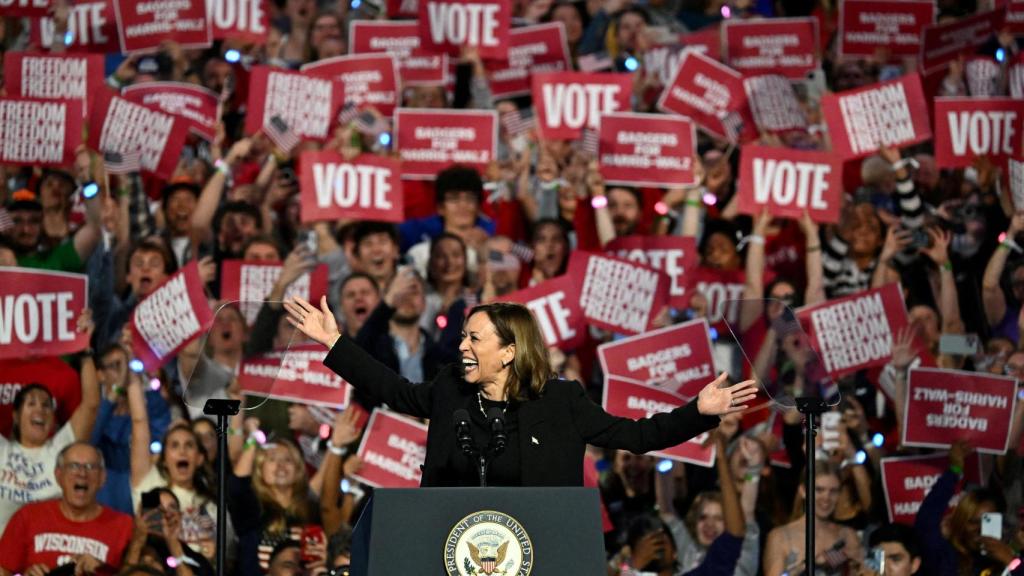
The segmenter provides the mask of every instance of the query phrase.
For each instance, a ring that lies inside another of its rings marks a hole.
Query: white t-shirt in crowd
[[[0,534],[2,534],[13,514],[26,503],[61,497],[61,491],[54,476],[57,455],[65,447],[75,441],[75,435],[70,423],[66,423],[60,430],[41,447],[29,449],[0,435]]]

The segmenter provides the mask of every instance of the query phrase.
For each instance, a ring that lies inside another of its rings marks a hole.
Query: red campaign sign
[[[547,73],[532,74],[532,97],[537,117],[539,133],[546,139],[577,139],[585,128],[598,129],[600,115],[618,112],[628,112],[631,108],[632,78],[630,74],[572,72],[559,73]]]
[[[211,46],[213,38],[210,22],[207,18],[206,0],[177,0],[173,2],[141,2],[137,0],[113,0],[121,53],[157,50],[165,40],[171,40],[177,43],[183,48],[205,48]]]
[[[806,130],[807,124],[806,116],[789,80],[779,75],[761,75],[744,78],[743,84],[752,117],[758,132],[778,133],[796,130],[802,131]]]
[[[88,276],[80,274],[34,270],[15,267],[0,267],[0,355],[0,359],[63,355],[75,353],[88,348],[89,341],[85,334],[77,331],[77,321],[82,312],[88,305]]]
[[[665,87],[670,83],[675,72],[678,67],[683,54],[688,49],[693,49],[681,43],[674,43],[655,45],[643,53],[643,69],[648,81],[657,86]]]
[[[0,0],[0,10],[5,16],[16,17],[24,17],[39,18],[47,15],[49,10],[51,0]]]
[[[1024,32],[1024,0],[1009,0],[1006,6],[1005,26],[1012,34],[1019,35]]]
[[[696,153],[696,129],[691,119],[657,114],[626,113],[603,114],[600,118],[598,159],[601,173],[607,183],[631,186],[645,186],[667,188],[682,187],[696,183],[693,160]]]
[[[387,18],[390,20],[414,19],[419,15],[418,0],[387,0],[386,11]]]
[[[89,146],[101,152],[116,152],[122,154],[140,152],[142,170],[167,179],[176,167],[188,132],[187,125],[172,115],[140,105],[114,95],[109,90],[101,90],[95,100],[89,128]]]
[[[245,359],[239,370],[238,381],[242,391],[275,399],[310,405],[316,405],[342,410],[350,404],[351,386],[322,363],[328,352],[318,344],[297,346]]]
[[[647,418],[655,414],[669,412],[687,403],[687,398],[666,390],[644,385],[640,383],[626,378],[606,376],[602,401],[603,408],[611,415],[634,419]],[[710,468],[714,464],[716,451],[714,445],[703,446],[709,434],[706,432],[679,445],[658,451],[652,451],[649,455],[693,464]]]
[[[418,0],[419,34],[423,48],[433,52],[446,53],[450,56],[458,56],[465,47],[476,47],[480,56],[485,59],[507,60],[508,56],[512,9],[510,0]]]
[[[742,147],[740,174],[738,189],[738,207],[741,213],[758,214],[767,206],[770,213],[777,216],[799,219],[806,210],[814,221],[822,223],[838,223],[843,194],[842,177],[842,161],[828,152],[806,151],[775,147],[749,145]]]
[[[699,53],[717,61],[722,61],[722,55],[721,28],[720,24],[713,24],[694,32],[685,33],[680,35],[680,39],[684,45]]]
[[[231,303],[236,301],[248,325],[253,325],[263,302],[271,292],[282,271],[282,263],[259,261],[247,261],[236,259],[223,260],[220,267],[221,289],[222,300]],[[319,264],[312,271],[302,275],[287,287],[284,294],[285,299],[298,295],[310,302],[318,302],[327,291],[328,270],[326,264]]]
[[[890,457],[881,459],[881,472],[883,489],[889,521],[912,526],[922,502],[940,476],[949,469],[949,459],[947,453],[918,456]],[[977,453],[973,452],[966,457],[963,481],[958,485],[954,498],[950,501],[948,510],[953,510],[960,498],[962,486],[966,484],[981,484],[981,461]]]
[[[363,462],[359,472],[353,475],[358,481],[376,488],[414,488],[419,486],[422,472],[420,467],[425,459],[427,439],[427,426],[417,421],[383,409],[375,409],[370,417],[357,453]]]
[[[1008,90],[1011,97],[1020,99],[1024,97],[1024,53],[1018,55],[1016,60],[1010,65],[1007,73],[1008,83]]]
[[[724,270],[695,266],[687,277],[689,287],[704,296],[707,302],[707,317],[713,328],[723,334],[727,334],[729,330],[729,325],[736,326],[739,319],[739,303],[745,288],[745,270]]]
[[[574,251],[571,256],[566,275],[581,283],[579,294],[579,305],[585,319],[598,328],[624,334],[637,334],[651,329],[654,318],[664,307],[668,306],[669,278],[665,273],[650,267],[602,254]]]
[[[977,157],[986,157],[1003,166],[1010,157],[1018,157],[1022,152],[1022,135],[1024,131],[1024,101],[1008,97],[994,98],[936,98],[934,105],[935,131],[936,136],[934,140],[936,164],[942,168],[959,168],[971,166]]]
[[[923,28],[919,54],[919,67],[924,72],[930,72],[944,67],[961,54],[972,52],[987,41],[1002,28],[1006,14],[1006,9],[998,9],[941,24],[929,24]]]
[[[172,358],[187,344],[208,330],[214,322],[214,316],[207,299],[196,261],[192,261],[160,285],[147,297],[140,301],[133,311],[130,321],[132,336],[132,345],[134,356],[142,361],[147,371],[155,371]]]
[[[862,292],[816,305],[797,309],[796,315],[829,374],[835,378],[867,368],[883,365],[889,361],[894,340],[899,331],[908,326],[907,314],[901,288],[897,282],[875,289]]]
[[[67,47],[68,52],[114,53],[120,50],[112,0],[89,1],[75,2],[70,8],[68,23],[68,31],[71,37],[71,42]],[[31,20],[30,42],[44,49],[48,49],[53,45],[54,25],[52,18],[45,17]],[[57,41],[64,41],[63,37]]]
[[[398,108],[395,114],[394,131],[396,138],[396,148],[402,161],[402,179],[433,179],[439,171],[453,164],[461,164],[475,167],[482,173],[496,157],[498,140],[498,121],[496,111]]]
[[[936,6],[934,0],[903,0],[896,2],[885,0],[843,0],[840,6],[838,30],[839,54],[847,56],[875,56],[879,48],[885,48],[891,56],[917,56],[922,40],[922,31],[925,26],[935,22]]]
[[[401,175],[402,171],[401,163],[392,157],[364,154],[348,162],[341,154],[330,151],[310,151],[302,153],[299,159],[301,216],[302,222],[332,221],[344,218],[392,222],[402,222],[404,218]]]
[[[915,73],[894,80],[836,94],[828,93],[822,99],[822,111],[830,131],[833,151],[844,159],[860,158],[874,153],[882,146],[901,147],[927,140],[932,136],[929,119],[920,77]]]
[[[216,137],[216,126],[218,122],[219,98],[216,93],[204,87],[193,84],[173,82],[147,82],[131,85],[123,89],[122,97],[131,102],[165,112],[181,119],[182,123],[192,132],[209,141]]]
[[[605,246],[605,252],[610,255],[644,265],[664,272],[669,278],[669,304],[676,309],[685,309],[689,307],[689,297],[687,293],[687,275],[697,268],[699,257],[695,239],[691,237],[633,235],[635,236],[617,237]]]
[[[1024,210],[1024,161],[1011,158],[1008,162],[1007,170],[1008,174],[1008,186],[1011,192],[1014,207],[1018,211]]]
[[[807,17],[803,18],[781,18],[741,20],[737,19],[726,20],[723,26],[724,46],[724,61],[735,69],[745,72],[776,74],[795,79],[803,79],[818,66],[818,24],[816,18]]]
[[[579,289],[577,283],[567,274],[540,283],[535,286],[510,293],[497,298],[501,301],[521,303],[531,310],[536,318],[547,346],[556,346],[565,351],[573,350],[583,343],[586,333],[586,324],[579,306]]]
[[[712,352],[707,321],[702,318],[600,345],[598,349],[599,360],[605,377],[621,377],[687,397],[696,397],[707,383],[715,378]]]
[[[356,54],[330,58],[307,64],[301,68],[302,72],[314,76],[338,80],[342,84],[345,103],[352,103],[360,108],[372,107],[385,116],[392,116],[394,109],[400,104],[399,82],[395,59],[391,54]]]
[[[417,21],[399,22],[357,20],[351,22],[349,32],[349,45],[352,54],[375,53],[390,53],[398,59],[399,71],[403,86],[434,85],[443,85],[447,83],[449,66],[448,55],[429,52],[421,48]]]
[[[82,103],[75,101],[52,101],[21,98],[0,98],[0,164],[59,166],[66,166],[74,163],[77,149],[81,142],[83,122]]]
[[[1009,434],[1017,399],[1017,387],[1015,378],[964,371],[929,368],[912,368],[908,377],[902,431],[902,445],[936,448],[947,448],[960,439],[966,439],[980,452],[1003,454],[1009,447]]]
[[[304,139],[324,140],[331,135],[331,128],[343,103],[343,90],[338,82],[297,72],[293,72],[267,66],[256,66],[251,70],[245,129],[246,134],[259,133],[276,116],[281,118],[292,132]]]
[[[530,78],[532,74],[573,70],[564,27],[560,21],[511,29],[509,40],[508,61],[487,60],[485,64],[493,97],[499,99],[529,94],[531,89]]]
[[[745,108],[746,104],[743,88],[743,76],[738,72],[706,56],[687,49],[683,54],[673,76],[660,96],[657,106],[662,111],[689,117],[707,132],[716,137],[725,138],[735,132],[744,132],[728,125],[730,115]],[[752,125],[744,136],[757,135]]]
[[[73,100],[81,102],[83,106],[83,114],[88,114],[91,101],[104,82],[104,57],[99,55],[84,55],[7,52],[4,56],[4,73],[6,91],[10,96],[42,99]]]
[[[207,19],[211,24],[213,39],[230,39],[237,40],[243,43],[264,44],[269,36],[270,20],[266,4],[261,0],[206,0],[207,10]]]

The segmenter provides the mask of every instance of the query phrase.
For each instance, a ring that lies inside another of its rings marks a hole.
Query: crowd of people
[[[636,235],[693,237],[700,252],[686,308],[660,311],[659,327],[704,317],[716,331],[717,371],[780,381],[796,396],[806,383],[807,342],[774,332],[786,311],[900,282],[910,327],[895,337],[885,370],[863,371],[839,379],[838,442],[805,454],[801,413],[778,409],[783,426],[751,425],[745,415],[726,415],[709,437],[719,456],[711,468],[617,450],[588,449],[583,476],[600,489],[609,574],[729,574],[777,576],[803,574],[806,491],[815,494],[816,573],[898,576],[917,574],[1024,574],[1024,479],[1020,445],[1024,403],[1017,403],[1006,454],[983,454],[981,484],[963,485],[970,444],[957,442],[911,524],[890,523],[879,470],[882,457],[937,452],[899,445],[909,369],[922,365],[1024,378],[1024,220],[996,163],[980,156],[968,169],[937,169],[931,142],[880,152],[844,165],[845,194],[838,224],[739,213],[736,194],[740,147],[699,132],[696,186],[664,190],[606,185],[593,154],[579,143],[499,131],[498,159],[486,171],[454,164],[430,182],[406,182],[406,220],[399,224],[360,220],[302,223],[295,160],[303,150],[333,150],[347,156],[394,153],[356,123],[337,124],[326,142],[303,142],[286,153],[263,133],[243,133],[245,110],[234,97],[242,68],[261,63],[288,69],[348,52],[350,22],[384,18],[384,7],[371,0],[273,0],[264,3],[272,24],[265,44],[220,40],[208,49],[184,49],[168,41],[156,55],[107,55],[109,89],[155,81],[192,82],[223,96],[217,133],[212,142],[190,135],[173,176],[162,181],[147,173],[105,174],[102,154],[82,146],[75,163],[58,169],[0,164],[0,265],[88,274],[89,302],[77,325],[91,346],[76,356],[0,359],[0,575],[121,574],[212,574],[216,551],[218,464],[227,458],[227,558],[231,574],[347,574],[353,526],[374,488],[358,483],[360,414],[242,393],[236,377],[243,360],[304,342],[288,321],[284,302],[291,286],[321,263],[328,268],[327,300],[341,330],[362,349],[412,383],[431,381],[451,363],[460,363],[463,320],[470,309],[563,275],[573,251],[598,252],[616,238]],[[655,31],[683,35],[719,26],[724,18],[814,16],[822,33],[821,76],[794,84],[810,126],[821,126],[820,97],[915,72],[915,59],[839,57],[835,42],[839,3],[732,0],[514,0],[513,25],[562,22],[573,61],[607,55],[614,70],[635,73],[634,111],[655,112],[662,79],[644,68]],[[213,327],[155,372],[138,369],[129,320],[135,307],[173,274],[195,260],[216,316]],[[495,101],[488,87],[488,71],[474,49],[459,57],[454,85],[403,87],[402,107],[529,110],[529,96]],[[240,306],[221,298],[221,262],[232,259],[283,263],[282,271],[250,326]],[[595,348],[621,336],[591,327],[580,347],[548,349],[551,367],[600,403],[604,383]],[[41,47],[29,20],[0,14],[0,44],[5,52],[64,50],[62,43]],[[1020,55],[1021,39],[1003,30],[974,53],[1000,64],[998,95],[1007,95],[1007,65]],[[216,424],[201,411],[206,398],[242,399],[244,409],[231,420],[226,455],[218,449]],[[760,136],[767,146],[828,150],[825,130]],[[755,334],[772,359],[749,366],[724,334]],[[983,2],[938,0],[938,22],[954,21],[984,10]],[[950,63],[939,94],[969,97],[962,60]],[[734,308],[701,290],[695,279],[737,286],[743,302]],[[978,335],[978,352],[953,354],[939,346],[943,335]],[[56,39],[64,38],[75,7],[55,0],[50,17]],[[1002,539],[981,535],[982,516],[1000,512]],[[100,194],[83,200],[81,185],[100,182]],[[381,403],[356,391],[355,400],[368,411]],[[817,470],[814,487],[801,484],[807,465]]]

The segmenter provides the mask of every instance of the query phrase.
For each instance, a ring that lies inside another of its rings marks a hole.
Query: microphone
[[[453,414],[453,418],[457,442],[462,452],[468,456],[472,456],[476,452],[470,430],[470,418],[467,409],[456,409]]]
[[[486,417],[491,433],[491,446],[493,454],[496,455],[503,451],[507,442],[507,437],[504,428],[504,414],[503,410],[497,407],[490,407],[486,413]]]

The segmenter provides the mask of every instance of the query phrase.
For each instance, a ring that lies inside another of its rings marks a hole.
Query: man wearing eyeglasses
[[[132,517],[101,505],[97,502],[96,495],[106,476],[102,455],[92,446],[83,442],[74,442],[59,452],[54,476],[62,491],[62,498],[27,504],[15,513],[0,540],[0,576],[10,576],[21,573],[25,576],[44,576],[56,567],[71,564],[75,565],[74,574],[115,574],[120,566],[123,555],[132,535],[133,523]]]

